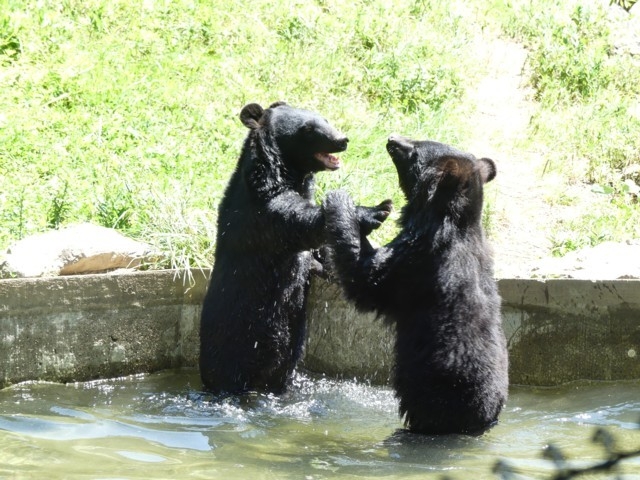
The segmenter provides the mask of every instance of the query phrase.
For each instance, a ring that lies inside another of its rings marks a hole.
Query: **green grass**
[[[529,68],[541,107],[533,122],[532,139],[559,146],[552,167],[575,155],[587,158],[590,166],[584,178],[602,184],[638,160],[640,122],[625,116],[637,100],[639,72],[622,56],[613,56],[602,9],[570,9],[550,0],[534,10],[531,3],[494,5],[490,2],[437,2],[425,0],[296,1],[144,0],[4,0],[0,10],[0,250],[26,235],[84,220],[116,228],[133,237],[150,242],[167,256],[159,266],[205,266],[211,264],[217,206],[236,161],[246,130],[236,117],[244,104],[255,101],[266,105],[277,100],[319,111],[352,139],[340,172],[318,174],[318,199],[333,188],[346,188],[360,204],[375,204],[390,196],[398,208],[403,204],[395,172],[383,145],[392,131],[418,138],[431,138],[465,147],[473,115],[464,97],[483,74],[468,45],[485,24],[496,24],[531,49]],[[394,235],[394,224],[388,221],[373,239],[384,242]]]
[[[540,106],[532,121],[532,139],[553,146],[554,153],[548,168],[561,170],[573,158],[578,157],[586,161],[585,181],[593,183],[610,183],[629,166],[640,163],[640,61],[625,48],[622,33],[629,28],[627,15],[601,2],[559,2],[555,0],[544,0],[535,4],[527,2],[514,2],[509,10],[503,12],[502,24],[505,31],[529,49],[526,72]]]
[[[337,174],[319,174],[318,196],[335,187],[348,188],[360,203],[376,203],[389,196],[401,205],[395,172],[384,150],[385,138],[393,131],[455,143],[464,136],[462,95],[472,78],[468,75],[467,31],[458,14],[424,1],[295,2],[279,1],[167,1],[45,0],[38,2],[7,0],[0,8],[0,168],[3,174],[0,180],[0,249],[26,235],[78,221],[93,221],[150,242],[167,254],[165,265],[208,265],[212,260],[211,243],[215,237],[215,212],[246,132],[236,116],[244,104],[255,100],[265,105],[277,100],[319,111],[351,138],[350,149],[342,156],[346,166]],[[391,225],[377,235],[389,237]]]

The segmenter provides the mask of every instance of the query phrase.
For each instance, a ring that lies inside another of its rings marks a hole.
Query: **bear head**
[[[418,141],[392,134],[388,139],[387,150],[396,167],[400,186],[407,200],[407,208],[412,211],[422,210],[426,207],[432,212],[442,215],[452,215],[456,218],[473,222],[479,220],[482,208],[483,196],[483,185],[493,179],[497,173],[494,161],[488,158],[477,159],[472,154],[463,152],[448,145],[433,141]]]
[[[337,130],[325,119],[314,112],[289,106],[284,102],[277,102],[264,109],[258,104],[254,103],[246,105],[240,113],[240,118],[244,125],[261,136],[265,144],[271,147],[271,152],[280,156],[287,166],[305,172],[316,172],[324,170],[337,170],[340,166],[340,159],[332,154],[346,150],[348,142],[348,138]]]

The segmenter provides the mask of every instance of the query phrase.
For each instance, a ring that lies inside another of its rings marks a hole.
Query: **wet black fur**
[[[283,390],[302,352],[306,317],[305,313],[310,271],[323,268],[312,256],[311,250],[320,247],[326,240],[323,211],[313,201],[314,173],[325,169],[324,165],[312,156],[316,151],[337,152],[346,149],[348,139],[317,114],[278,102],[266,110],[256,103],[243,107],[240,118],[249,129],[237,166],[229,182],[219,208],[214,266],[202,310],[200,336],[200,370],[204,388],[215,393],[235,393],[251,390],[278,392]],[[377,207],[357,207],[360,224],[367,232],[378,227],[389,213],[390,205],[382,204]]]
[[[490,247],[486,243],[481,224],[484,183],[493,179],[496,173],[494,161],[477,158],[438,142],[419,142],[392,135],[386,146],[397,170],[400,185],[407,199],[400,218],[401,231],[393,241],[378,249],[373,249],[358,224],[353,204],[349,196],[343,191],[330,192],[324,204],[329,234],[339,279],[348,297],[363,311],[377,311],[396,327],[394,386],[400,402],[400,412],[408,429],[421,433],[478,433],[494,424],[506,400],[508,391],[508,357],[500,316],[500,299],[494,278]]]

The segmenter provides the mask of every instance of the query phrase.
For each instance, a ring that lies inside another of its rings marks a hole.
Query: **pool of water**
[[[525,473],[522,478],[543,478],[553,472],[551,462],[541,459],[542,448],[551,441],[578,462],[585,464],[602,459],[602,448],[589,441],[596,427],[605,426],[623,449],[640,448],[640,382],[572,384],[558,388],[512,388],[510,399],[498,425],[483,436],[422,436],[403,433],[397,414],[397,402],[391,390],[350,381],[337,381],[299,373],[290,392],[282,396],[255,395],[218,401],[198,391],[200,384],[196,371],[175,371],[74,384],[24,383],[0,391],[0,478],[178,479],[183,478],[230,479],[374,479],[453,478],[466,479],[497,478],[490,470],[497,460],[505,460]],[[640,478],[640,460],[625,461],[622,478]]]

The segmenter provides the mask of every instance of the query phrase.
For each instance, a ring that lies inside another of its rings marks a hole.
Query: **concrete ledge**
[[[0,387],[22,381],[36,379],[63,382],[116,376],[195,364],[199,351],[198,329],[200,306],[206,286],[205,276],[199,271],[192,272],[196,281],[192,288],[174,270],[136,273],[0,280]]]
[[[33,279],[0,280],[0,387],[26,380],[74,381],[197,365],[199,345],[198,333],[200,308],[206,287],[208,272],[193,270],[191,282],[185,281],[184,272],[162,271]],[[571,280],[502,280],[498,281],[503,300],[503,321],[509,343],[511,382],[518,384],[552,385],[579,379],[607,380],[640,378],[640,280],[597,281]],[[332,375],[384,383],[389,380],[393,359],[393,331],[372,315],[361,315],[345,300],[338,286],[315,278],[309,305],[309,332],[303,364],[307,369]]]
[[[308,305],[308,334],[305,349],[304,366],[310,370],[325,373],[330,376],[344,378],[356,378],[378,384],[385,384],[389,382],[394,361],[393,349],[394,341],[394,329],[384,323],[383,319],[374,314],[360,314],[351,303],[346,300],[339,286],[321,279],[315,279]]]

